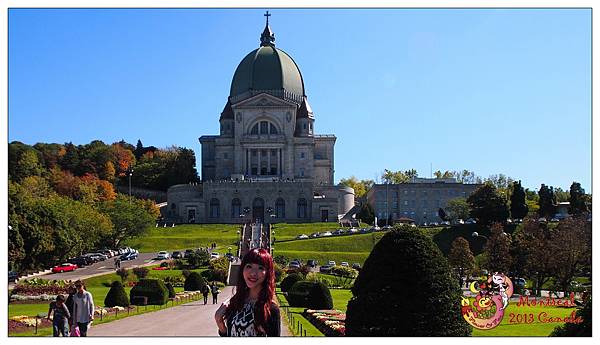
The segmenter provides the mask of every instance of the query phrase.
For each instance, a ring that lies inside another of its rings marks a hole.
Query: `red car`
[[[53,269],[52,267],[52,272],[55,273],[60,273],[64,272],[73,271],[77,269],[78,267],[77,265],[69,263],[63,263],[63,264],[56,266]]]

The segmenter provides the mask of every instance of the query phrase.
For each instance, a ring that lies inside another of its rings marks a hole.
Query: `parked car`
[[[76,265],[79,267],[83,267],[94,263],[94,262],[91,258],[82,256],[80,256],[78,257],[69,259],[68,262]]]
[[[352,268],[356,270],[360,270],[361,269],[361,265],[358,263],[353,263],[352,266]]]
[[[549,221],[554,223],[556,222],[559,222],[559,219],[555,218],[553,218]]]
[[[547,222],[547,219],[543,217],[542,217],[538,219],[538,222],[543,223]]]
[[[387,225],[383,227],[382,230],[391,230],[393,227],[391,225]]]
[[[107,256],[109,258],[113,257],[114,255],[112,251],[108,249],[103,249],[98,252]]]
[[[178,251],[175,251],[173,252],[171,257],[174,259],[179,259],[183,258],[183,257],[182,253]]]
[[[348,230],[348,233],[355,234],[353,233],[358,233],[359,231],[359,230],[355,228],[352,228]]]
[[[382,229],[378,226],[375,226],[371,228],[368,230],[375,232],[373,231],[378,231]]]
[[[8,274],[8,281],[11,282],[15,282],[18,277],[18,273],[14,271],[9,271]]]
[[[456,222],[456,224],[461,224],[461,225],[466,223],[462,220],[464,219],[457,219]]]
[[[331,272],[332,268],[332,266],[328,265],[323,265],[322,267],[321,265],[319,271],[323,273],[327,273]]]
[[[372,231],[372,229],[375,229],[373,228],[369,229],[367,228],[361,228],[360,231],[360,233],[368,233]]]
[[[64,263],[60,265],[58,265],[52,268],[52,272],[55,273],[60,273],[64,272],[73,271],[77,269],[78,267],[77,265],[70,263]]]
[[[331,266],[336,266],[336,262],[334,261],[328,261],[328,265]]]
[[[93,256],[97,257],[99,260],[100,261],[104,261],[108,259],[108,256],[105,254],[99,252],[95,252],[93,253],[89,253]]]
[[[138,258],[138,254],[134,252],[130,252],[132,253],[126,253],[124,254],[120,257],[121,261],[125,261],[137,259]]]
[[[302,235],[299,235],[295,238],[298,239],[308,239],[309,237],[309,236],[305,234],[300,234]]]
[[[349,267],[349,266],[348,262],[341,262],[341,264],[340,265],[344,267]]]
[[[320,233],[318,232],[314,233],[313,232],[310,236],[310,238],[316,238],[320,236]]]
[[[450,226],[450,222],[448,221],[444,221],[439,224],[446,226]]]
[[[157,256],[157,259],[162,260],[169,259],[169,257],[170,257],[168,252],[164,251],[160,251]]]
[[[525,288],[526,286],[526,280],[523,278],[515,278],[514,282],[513,282],[516,287]]]
[[[314,267],[318,266],[318,261],[316,260],[310,259],[308,260],[307,261],[307,266],[311,267],[315,268]]]
[[[338,236],[336,235],[340,235],[344,234],[344,230],[343,229],[339,229],[334,231],[333,230],[332,234]]]
[[[332,233],[328,231],[323,233],[322,232],[321,237],[327,237],[332,236]]]
[[[186,248],[184,257],[186,257],[195,252],[191,249],[187,249]]]
[[[210,256],[211,261],[212,259],[216,259],[220,257],[220,254],[217,252],[212,252]]]
[[[297,262],[290,262],[288,265],[289,268],[300,268],[300,264]]]
[[[476,224],[476,221],[474,219],[470,218],[468,219],[463,223],[466,224]]]

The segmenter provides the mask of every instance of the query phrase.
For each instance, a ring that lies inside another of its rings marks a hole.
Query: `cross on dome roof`
[[[260,39],[261,43],[260,46],[272,46],[276,45],[274,43],[275,39],[274,34],[271,30],[269,26],[269,18],[271,15],[267,10],[264,15],[266,18],[266,24],[265,28],[262,33]]]

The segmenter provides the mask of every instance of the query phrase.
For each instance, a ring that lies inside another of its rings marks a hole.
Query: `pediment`
[[[298,106],[295,103],[287,101],[281,99],[266,93],[261,93],[236,104],[231,106],[233,108],[248,107],[258,107],[262,108],[279,107],[288,107],[292,106],[294,107]]]

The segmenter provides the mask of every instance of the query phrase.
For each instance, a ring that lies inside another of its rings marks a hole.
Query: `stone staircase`
[[[227,285],[234,286],[237,284],[237,279],[240,270],[241,260],[249,250],[256,248],[264,248],[270,251],[271,249],[271,228],[270,224],[254,223],[249,223],[242,226],[242,238],[238,254],[239,260],[230,263],[228,273],[228,280]]]

